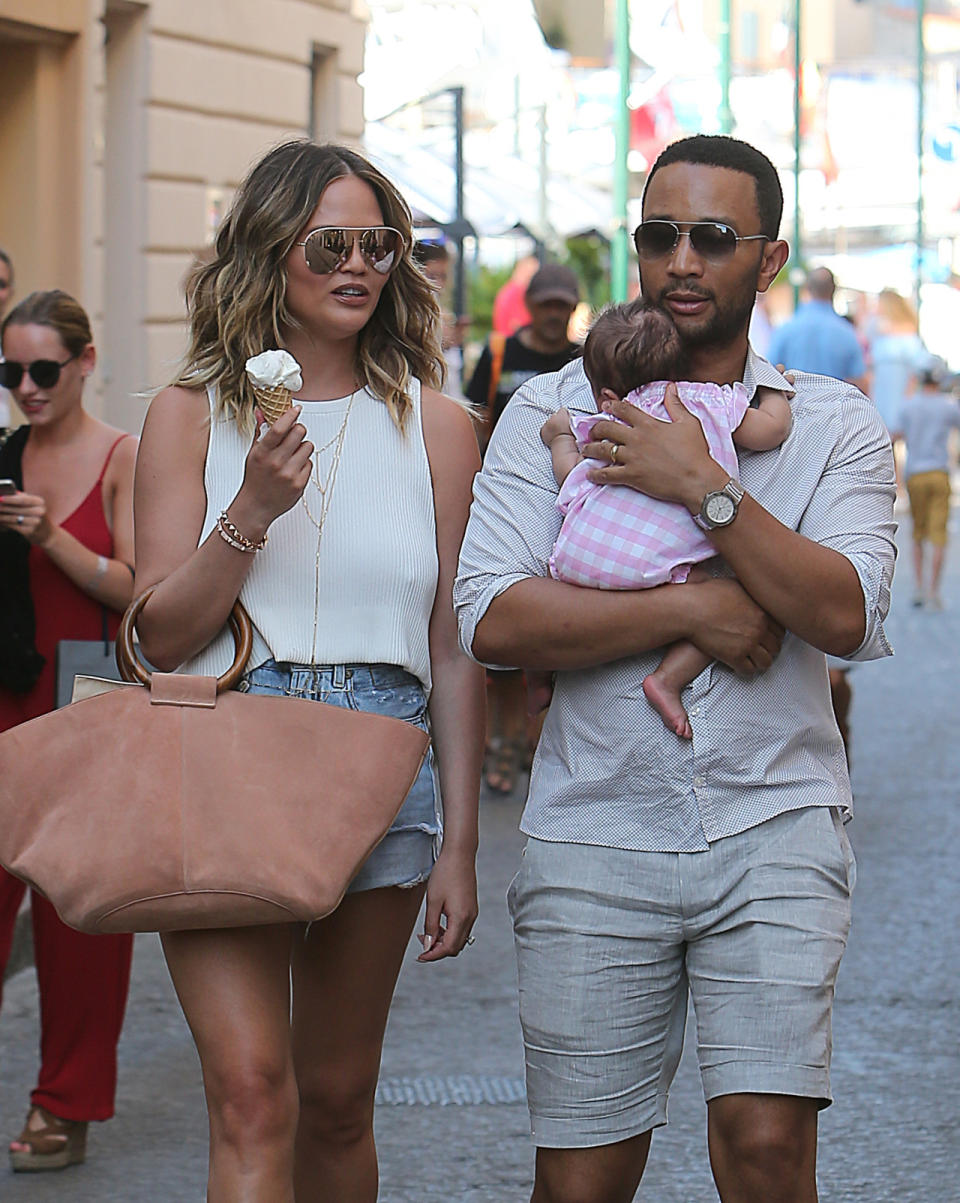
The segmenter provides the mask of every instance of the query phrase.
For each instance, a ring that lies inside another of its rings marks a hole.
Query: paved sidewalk
[[[835,1019],[834,1104],[821,1118],[820,1184],[823,1203],[952,1203],[960,1198],[960,1151],[955,1130],[960,1101],[956,948],[960,911],[956,851],[960,838],[960,743],[954,735],[960,638],[960,556],[948,566],[944,613],[912,610],[909,563],[902,557],[888,629],[898,655],[891,661],[853,669],[854,780],[858,815],[850,831],[859,862],[853,933],[841,974]],[[454,963],[422,967],[411,946],[388,1030],[376,1123],[382,1163],[382,1203],[527,1203],[534,1161],[521,1094],[522,1054],[515,1009],[515,971],[504,895],[521,847],[518,798],[483,801],[480,870],[482,911],[475,945]],[[122,1044],[118,1118],[92,1131],[88,1165],[55,1176],[13,1176],[0,1161],[0,1199],[14,1203],[201,1203],[205,1191],[206,1129],[197,1063],[153,936],[138,941],[129,1016]],[[649,1203],[708,1203],[715,1198],[706,1159],[704,1110],[696,1067],[688,1047],[671,1097],[670,1126],[657,1133],[639,1200]],[[36,1062],[36,998],[32,971],[8,981],[0,1025],[0,1137],[13,1136],[22,1120]]]

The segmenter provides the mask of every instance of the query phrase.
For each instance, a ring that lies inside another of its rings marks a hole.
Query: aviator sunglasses
[[[38,388],[47,389],[54,388],[59,380],[62,368],[79,357],[75,354],[61,362],[52,360],[38,359],[27,365],[14,361],[0,361],[0,386],[13,391],[20,386],[26,371]]]
[[[378,273],[386,275],[395,267],[404,248],[404,240],[402,234],[394,228],[385,226],[371,227],[331,227],[318,227],[309,232],[304,241],[294,244],[303,247],[307,268],[314,274],[322,275],[331,273],[347,262],[352,254],[354,245],[359,242],[361,254],[368,266]]]
[[[644,220],[635,230],[634,241],[639,259],[653,259],[669,254],[677,245],[681,236],[689,237],[692,248],[704,259],[719,261],[732,257],[740,241],[761,240],[770,240],[764,235],[739,236],[733,228],[725,223],[709,221],[690,223],[688,230],[682,230],[676,222],[661,219]]]

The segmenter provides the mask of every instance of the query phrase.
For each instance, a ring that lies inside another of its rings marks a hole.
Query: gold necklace
[[[315,449],[315,456],[333,447],[333,455],[324,480],[320,481],[318,460],[314,459],[310,480],[316,488],[321,498],[319,517],[312,514],[306,499],[306,488],[301,496],[301,503],[305,513],[318,532],[315,559],[315,580],[311,663],[316,663],[316,651],[319,605],[320,570],[320,556],[323,533],[339,468],[348,423],[357,389],[350,396],[343,421],[337,434],[323,446]]]

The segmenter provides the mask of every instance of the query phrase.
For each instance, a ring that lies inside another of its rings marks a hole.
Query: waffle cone
[[[267,422],[271,425],[292,405],[292,393],[288,388],[280,386],[268,388],[253,387],[253,392],[258,405],[261,409]]]

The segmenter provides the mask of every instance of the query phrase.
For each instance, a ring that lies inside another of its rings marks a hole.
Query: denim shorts
[[[855,863],[837,808],[817,807],[788,812],[692,853],[646,852],[530,839],[507,899],[514,923],[532,1135],[537,1146],[569,1148],[615,1144],[666,1122],[668,1091],[681,1054],[689,994],[696,1011],[698,1057],[706,1100],[734,1093],[765,1093],[813,1098],[823,1107],[830,1101],[831,1014],[835,982],[849,927]]]
[[[253,694],[305,698],[344,708],[399,718],[429,732],[426,695],[419,679],[400,667],[385,664],[313,666],[277,662],[271,659],[246,673],[239,689]],[[442,833],[440,798],[433,751],[431,747],[394,823],[358,871],[346,893],[350,893],[390,886],[413,887],[427,880],[435,862]]]

